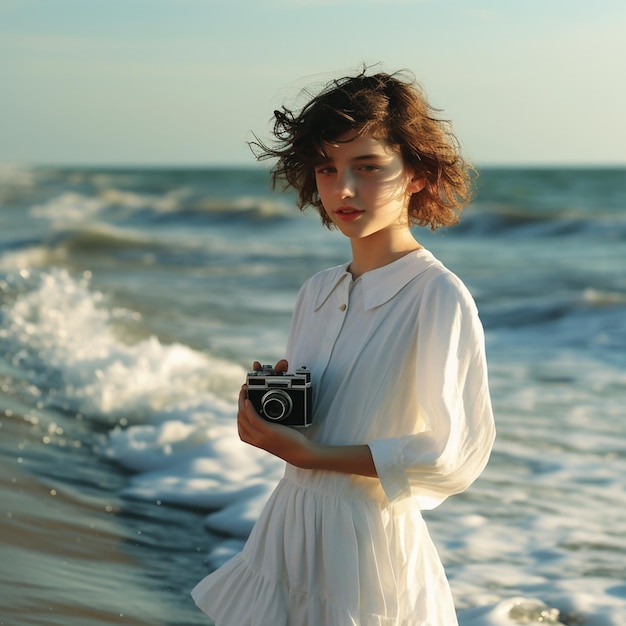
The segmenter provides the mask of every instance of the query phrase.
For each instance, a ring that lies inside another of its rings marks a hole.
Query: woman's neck
[[[409,229],[392,237],[381,237],[379,233],[363,238],[351,239],[351,243],[353,259],[348,269],[354,279],[369,271],[388,265],[409,253],[422,248]]]

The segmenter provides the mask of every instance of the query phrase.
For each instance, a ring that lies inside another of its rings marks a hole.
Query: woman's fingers
[[[237,422],[239,435],[241,440],[248,442],[249,434],[248,436],[249,428],[249,420],[247,414],[247,408],[246,404],[247,394],[247,389],[245,385],[243,385],[240,391],[238,401],[238,411]]]
[[[288,372],[288,361],[285,359],[280,359],[276,364],[274,368],[274,372]],[[254,361],[252,367],[254,371],[260,371],[262,368],[262,364],[258,361]]]
[[[280,359],[276,364],[274,368],[275,372],[287,372],[289,367],[288,362],[286,359]]]
[[[240,390],[238,405],[238,431],[240,438],[245,442],[254,445],[258,445],[260,438],[264,433],[263,427],[265,424],[262,419],[256,412],[253,406],[247,398],[247,389],[245,385]]]

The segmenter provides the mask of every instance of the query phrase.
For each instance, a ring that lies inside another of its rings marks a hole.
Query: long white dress
[[[191,593],[197,605],[220,626],[454,626],[457,622],[450,588],[420,512],[435,507],[448,496],[466,489],[480,474],[489,457],[495,432],[488,389],[483,333],[474,302],[463,283],[423,248],[353,281],[346,264],[314,275],[301,289],[292,320],[286,355],[293,370],[303,365],[311,368],[314,391],[313,426],[305,431],[314,441],[329,445],[369,444],[379,477],[373,478],[286,466],[285,475],[270,498],[242,552],[200,582]]]

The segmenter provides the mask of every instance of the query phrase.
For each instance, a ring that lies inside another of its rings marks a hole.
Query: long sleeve
[[[448,496],[465,490],[479,475],[487,463],[495,437],[495,429],[489,393],[483,330],[472,298],[457,278],[449,274],[440,276],[431,282],[421,302],[417,338],[417,359],[415,389],[422,430],[418,433],[375,440],[369,443],[382,486],[390,502],[413,495],[418,498],[422,509],[434,508]]]

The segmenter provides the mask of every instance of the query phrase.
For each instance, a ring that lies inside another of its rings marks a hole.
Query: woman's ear
[[[421,191],[426,187],[427,183],[426,178],[422,175],[417,173],[413,173],[408,183],[407,188],[408,193],[413,194],[417,193]]]

